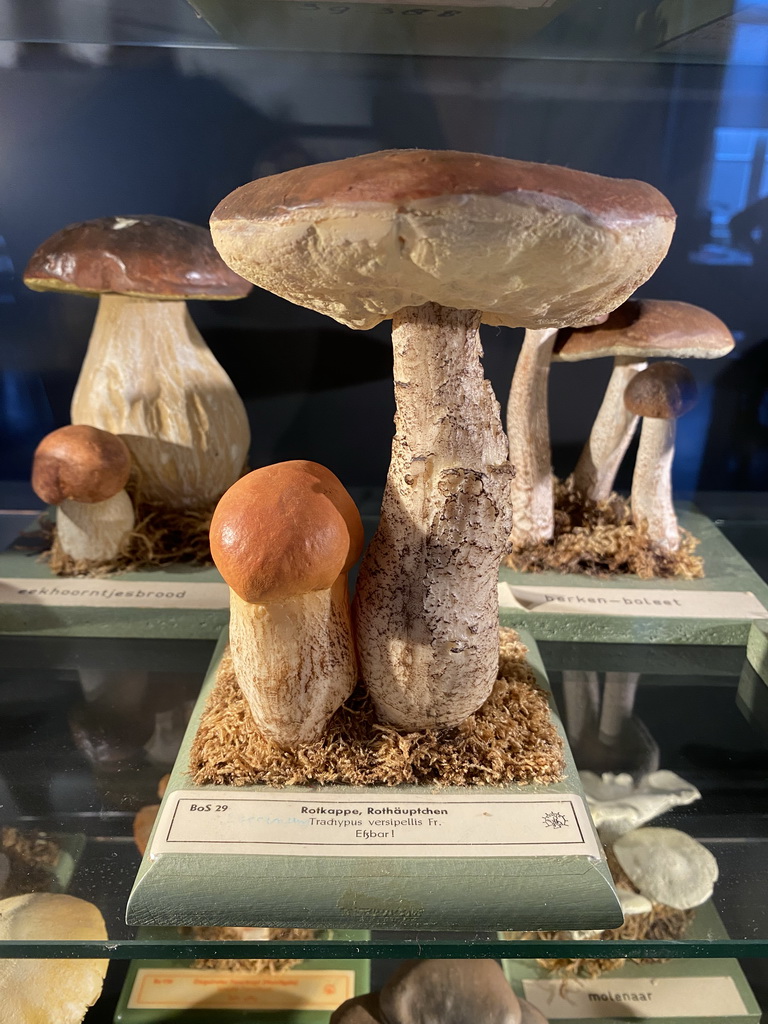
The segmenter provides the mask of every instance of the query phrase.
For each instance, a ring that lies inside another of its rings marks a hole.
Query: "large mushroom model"
[[[200,508],[214,503],[242,472],[251,440],[246,411],[230,379],[211,352],[188,313],[186,299],[224,300],[242,298],[251,288],[219,259],[206,229],[165,216],[103,217],[70,225],[43,242],[30,259],[23,278],[30,289],[99,296],[99,308],[71,406],[71,422],[100,428],[123,437],[130,450],[139,474],[138,487],[142,500],[171,509]]]
[[[113,562],[134,526],[134,507],[125,489],[131,473],[131,454],[122,439],[104,430],[84,425],[71,425],[54,430],[39,443],[34,456],[31,483],[36,495],[48,504],[57,506],[56,518],[57,540],[63,554],[79,567],[94,567]]]
[[[291,749],[319,740],[335,710],[350,696],[359,678],[351,625],[347,574],[362,553],[363,527],[357,507],[336,476],[322,465],[306,461],[293,461],[257,469],[239,480],[224,494],[213,515],[210,537],[213,560],[231,589],[230,642],[235,676],[261,733],[280,747]]]
[[[603,324],[559,331],[554,348],[553,361],[573,362],[604,357],[613,357],[613,367],[605,395],[589,436],[572,475],[571,487],[579,499],[595,502],[607,500],[612,492],[617,472],[637,427],[638,417],[628,410],[624,402],[624,392],[630,381],[648,365],[648,359],[719,358],[728,354],[734,347],[734,340],[725,323],[705,309],[683,302],[632,298],[610,314]]]
[[[692,408],[697,398],[696,384],[691,372],[679,363],[664,361],[655,363],[635,376],[625,390],[624,401],[630,413],[643,419],[631,490],[632,519],[637,526],[646,528],[651,545],[664,553],[674,553],[680,547],[681,537],[672,497],[672,471],[677,419]]]
[[[354,329],[367,329],[392,317],[397,427],[379,526],[359,573],[354,606],[356,638],[363,677],[382,721],[404,730],[448,727],[463,721],[486,700],[497,676],[499,649],[497,575],[511,525],[509,459],[498,404],[481,368],[480,320],[541,330],[590,323],[619,305],[657,266],[668,248],[675,216],[665,198],[647,184],[603,178],[562,168],[467,153],[396,149],[303,168],[251,182],[226,197],[212,214],[211,229],[218,251],[239,275],[299,304],[323,312]]]

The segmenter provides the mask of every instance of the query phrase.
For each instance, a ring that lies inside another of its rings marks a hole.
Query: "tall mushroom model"
[[[734,340],[726,325],[717,317],[703,308],[683,302],[632,298],[613,312],[602,325],[558,331],[553,357],[555,361],[573,362],[602,357],[613,357],[614,364],[603,401],[572,477],[573,491],[581,497],[596,502],[606,500],[612,491],[617,472],[637,426],[638,418],[625,407],[624,390],[637,373],[645,369],[649,358],[721,358],[734,348]]]
[[[24,282],[32,289],[100,296],[98,312],[72,402],[71,422],[98,427],[124,438],[138,471],[141,498],[174,509],[202,507],[216,501],[242,472],[251,439],[246,411],[231,381],[209,349],[189,315],[185,299],[237,299],[247,294],[251,287],[222,263],[205,228],[165,216],[104,217],[68,226],[46,240],[33,254],[24,273]]]
[[[497,572],[510,529],[510,468],[498,405],[481,369],[480,319],[540,329],[592,322],[618,305],[653,272],[668,248],[675,216],[665,198],[647,184],[609,179],[562,168],[459,152],[393,150],[295,170],[246,184],[224,199],[212,214],[211,227],[215,244],[226,261],[242,276],[299,304],[318,310],[355,329],[367,329],[388,318],[393,320],[396,431],[379,527],[361,567],[355,600],[356,636],[362,673],[381,719],[405,730],[450,726],[464,720],[486,700],[496,678],[498,653]]]

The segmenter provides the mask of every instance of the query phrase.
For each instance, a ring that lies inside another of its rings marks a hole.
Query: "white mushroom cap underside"
[[[242,277],[295,303],[316,310],[356,329],[369,329],[402,308],[432,302],[455,308],[483,310],[486,323],[535,328],[584,325],[615,308],[652,274],[668,250],[675,223],[671,219],[650,215],[628,221],[599,219],[568,200],[519,191],[498,195],[453,195],[429,198],[399,205],[371,201],[291,208],[278,217],[212,221],[213,241],[226,262]]]
[[[653,901],[678,909],[685,910],[701,905],[711,896],[719,871],[715,858],[705,847],[690,836],[676,829],[658,828],[641,828],[626,834],[614,842],[613,850],[619,864],[639,891]]]

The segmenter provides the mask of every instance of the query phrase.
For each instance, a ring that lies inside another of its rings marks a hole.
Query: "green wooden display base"
[[[331,1012],[345,999],[368,992],[370,987],[370,961],[363,959],[306,960],[289,970],[275,974],[257,974],[247,971],[223,971],[197,968],[188,960],[131,961],[114,1016],[115,1024],[222,1024],[328,1024]],[[370,939],[370,932],[341,930],[326,937],[335,939],[364,942]],[[170,939],[178,934],[174,929],[140,929],[139,939]],[[309,992],[303,987],[308,981],[311,987]],[[306,1008],[308,1004],[327,1008]]]
[[[579,978],[565,981],[563,977],[546,971],[535,960],[503,959],[502,966],[510,983],[518,995],[532,1002],[552,1023],[577,1024],[586,1020],[617,1024],[639,1017],[660,1020],[667,1024],[707,1024],[714,1021],[744,1024],[759,1022],[761,1010],[736,959],[693,957],[654,963],[635,963],[629,962],[597,979]],[[686,936],[686,940],[728,939],[728,935],[712,903],[708,902],[697,909],[696,916]],[[692,1015],[691,1003],[695,998],[702,1007],[701,1015]],[[642,953],[642,939],[633,944]]]
[[[215,568],[181,565],[163,570],[130,572],[99,577],[60,577],[52,574],[37,553],[9,550],[0,553],[0,634],[110,638],[215,639],[229,619],[229,592]]]
[[[537,640],[568,642],[733,645],[745,646],[752,620],[768,617],[768,587],[708,517],[692,509],[680,509],[679,523],[701,540],[696,553],[704,558],[706,578],[694,580],[641,580],[631,575],[607,579],[553,572],[519,573],[503,567],[500,571],[500,624],[525,629]]]
[[[750,630],[747,643],[747,659],[744,664],[739,681],[737,692],[737,705],[747,720],[758,729],[768,732],[768,626],[763,623],[754,623]]]
[[[126,910],[129,925],[252,925],[284,927],[489,930],[614,927],[622,918],[612,881],[586,807],[580,810],[583,793],[559,718],[552,715],[566,748],[566,778],[557,784],[437,789],[433,787],[194,787],[186,771],[190,748],[227,639],[222,636],[191,720]],[[541,687],[549,687],[535,644],[524,636],[530,650],[529,661]],[[388,832],[366,827],[387,820],[397,838],[393,851]],[[312,826],[312,812],[339,827]],[[371,818],[372,804],[376,814],[397,814],[397,819]],[[337,823],[351,813],[350,830]],[[414,813],[424,825],[413,826]],[[399,825],[405,813],[408,827]]]

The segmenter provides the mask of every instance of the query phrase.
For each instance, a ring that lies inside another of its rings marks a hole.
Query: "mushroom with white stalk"
[[[63,552],[76,562],[95,566],[113,561],[134,525],[134,508],[125,488],[131,473],[131,454],[122,439],[104,430],[84,425],[70,425],[58,429],[47,435],[38,445],[34,457],[31,483],[36,495],[48,504],[57,506],[56,523],[58,541]]]
[[[358,673],[351,626],[347,574],[363,549],[363,527],[356,505],[336,476],[322,465],[306,461],[293,461],[257,469],[239,480],[224,494],[215,511],[210,530],[211,551],[215,564],[231,589],[230,643],[235,677],[261,733],[282,748],[292,749],[318,740],[334,712],[349,696],[357,683]]]
[[[591,322],[619,304],[655,269],[668,248],[675,216],[666,199],[648,184],[611,180],[562,168],[467,153],[395,150],[294,170],[245,185],[220,202],[210,221],[214,242],[226,261],[242,276],[297,303],[325,313],[354,329],[367,329],[392,317],[397,415],[391,462],[378,530],[361,566],[354,605],[356,636],[363,677],[381,720],[407,730],[455,726],[487,700],[499,668],[497,574],[511,525],[509,494],[511,472],[498,404],[481,368],[479,326],[482,319],[541,329]]]
[[[659,550],[670,553],[679,549],[681,538],[672,497],[672,470],[677,419],[692,408],[698,398],[695,380],[689,369],[678,363],[666,361],[653,364],[635,376],[625,390],[624,400],[629,413],[644,418],[632,482],[631,499],[632,519],[637,526],[646,525],[650,543]]]
[[[143,499],[173,509],[201,507],[216,501],[242,471],[251,439],[246,411],[231,381],[206,344],[189,315],[185,299],[240,299],[251,287],[221,261],[205,228],[163,216],[105,217],[71,225],[47,239],[32,255],[23,277],[31,289],[100,296],[98,312],[72,402],[71,422],[103,428],[124,438],[138,467],[140,492]]]
[[[613,368],[601,406],[572,476],[572,486],[575,493],[585,499],[597,502],[606,500],[612,492],[617,472],[637,427],[638,417],[630,412],[624,404],[624,392],[631,379],[647,367],[649,358],[721,358],[734,348],[734,340],[725,323],[705,309],[683,302],[646,299],[631,299],[612,312],[603,324],[574,329],[568,327],[558,332],[552,361],[573,362],[603,357],[613,357]]]

